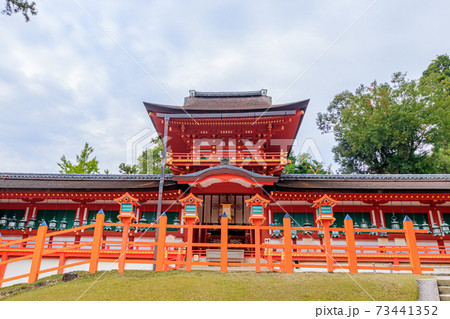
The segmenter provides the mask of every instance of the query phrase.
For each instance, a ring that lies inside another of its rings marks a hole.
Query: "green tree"
[[[424,76],[418,81],[405,79],[405,74],[394,73],[391,83],[384,83],[380,85],[375,82],[368,86],[362,85],[353,93],[345,91],[335,96],[328,108],[326,113],[318,113],[317,124],[322,133],[333,133],[337,144],[333,149],[335,160],[340,164],[342,173],[357,173],[396,174],[405,173],[448,173],[450,169],[449,162],[449,157],[450,111],[448,79],[440,79],[440,72],[431,72],[428,76]]]
[[[36,4],[34,1],[32,2],[25,0],[6,0],[6,2],[5,9],[0,12],[3,14],[5,14],[10,16],[14,13],[22,13],[25,18],[25,19],[27,23],[30,19],[30,15],[36,15],[37,13]]]
[[[307,153],[300,154],[296,156],[292,151],[288,157],[291,163],[286,165],[282,173],[291,174],[326,174],[330,173],[331,166],[328,170],[325,170],[322,163],[312,159],[311,155]]]
[[[125,163],[121,163],[119,166],[119,172],[122,174],[139,174],[137,165],[126,165]]]
[[[76,164],[73,165],[71,161],[66,159],[65,154],[61,158],[61,163],[58,163],[58,166],[62,169],[58,172],[69,174],[90,174],[99,173],[98,162],[95,156],[91,159],[89,158],[94,151],[92,147],[90,147],[88,143],[86,143],[80,155],[76,155]]]
[[[138,163],[134,165],[126,165],[125,163],[121,163],[119,166],[120,173],[125,174],[161,174],[161,166],[163,147],[162,141],[158,138],[154,138],[151,142],[154,146],[153,147],[143,151],[143,152],[138,158]],[[171,170],[166,165],[165,172],[167,173],[171,173]]]
[[[432,62],[424,72],[422,78],[426,78],[431,76],[436,74],[437,78],[436,79],[440,82],[445,80],[446,79],[450,78],[450,57],[446,54],[438,56],[435,60],[432,61]]]

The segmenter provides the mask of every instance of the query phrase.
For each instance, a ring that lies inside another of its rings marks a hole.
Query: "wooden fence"
[[[360,270],[376,270],[411,271],[415,274],[421,274],[423,270],[432,271],[431,267],[422,267],[421,260],[438,257],[450,261],[450,250],[445,247],[429,247],[417,246],[416,233],[426,233],[426,230],[415,230],[412,221],[406,217],[403,223],[404,229],[354,229],[352,219],[347,215],[344,228],[300,227],[292,227],[290,217],[286,214],[282,226],[261,226],[258,222],[253,225],[228,225],[228,218],[222,215],[220,225],[197,225],[189,218],[186,225],[167,225],[167,215],[162,215],[158,224],[140,224],[104,223],[104,213],[98,212],[94,224],[48,233],[45,222],[38,228],[37,235],[29,238],[2,243],[0,238],[0,253],[2,257],[0,264],[0,286],[6,282],[28,277],[28,283],[34,283],[42,273],[54,271],[61,274],[64,269],[89,263],[89,272],[93,273],[97,271],[100,262],[118,262],[118,273],[123,273],[127,263],[153,264],[156,271],[163,271],[185,267],[186,272],[190,272],[193,265],[218,266],[221,272],[228,272],[228,267],[239,266],[253,267],[257,273],[264,268],[274,271],[292,273],[295,268],[326,268],[329,273],[337,269],[343,269],[355,274]],[[404,234],[407,246],[390,246],[356,245],[354,232],[389,233]],[[309,245],[292,244],[291,231],[324,231],[323,244]],[[143,228],[159,228],[158,237],[155,242],[129,241],[129,226]],[[221,233],[221,243],[193,242],[194,229],[219,229]],[[229,244],[228,232],[235,229],[254,231],[255,244]],[[58,242],[55,237],[83,230],[94,228],[92,242]],[[31,258],[30,272],[4,279],[6,265]],[[285,233],[281,244],[261,243],[261,230],[279,230]],[[187,230],[187,240],[183,242],[166,242],[166,232],[168,228]],[[124,227],[121,241],[102,240],[104,227]],[[345,232],[346,245],[332,245],[329,234],[330,230]],[[46,269],[40,269],[42,257],[60,257],[58,266]],[[205,249],[215,249],[221,253],[218,261],[205,261],[195,257],[205,257]],[[375,261],[391,260],[395,263],[391,266],[362,265],[361,261]],[[245,258],[242,263],[231,259],[229,253],[238,250],[245,251]],[[86,258],[82,261],[65,264],[65,258],[70,254]],[[326,264],[305,264],[301,261],[310,260],[326,261]],[[409,262],[409,266],[397,266],[399,260]],[[23,256],[11,258],[8,256],[19,254]],[[345,261],[345,266],[339,263]]]

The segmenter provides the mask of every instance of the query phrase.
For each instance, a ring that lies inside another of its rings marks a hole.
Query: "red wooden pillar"
[[[119,259],[119,263],[118,272],[123,273],[125,268],[126,256],[129,232],[129,226],[136,218],[135,214],[137,207],[141,206],[136,198],[132,197],[129,193],[125,193],[125,194],[118,198],[113,200],[120,204],[120,209],[119,213],[118,218],[123,224],[121,247]],[[93,245],[93,257],[91,254],[91,265],[98,264],[98,256],[100,248],[100,243],[103,231],[104,213],[101,220],[101,227],[99,226],[94,233],[94,239],[96,241]],[[93,268],[90,267],[90,271],[96,270],[96,266],[92,266]]]
[[[159,224],[158,238],[157,249],[157,253],[156,260],[155,271],[163,271],[164,260],[165,254],[165,248],[166,232],[167,220],[167,216],[164,212],[160,217]]]
[[[347,249],[348,260],[349,268],[349,272],[352,273],[358,273],[355,242],[354,229],[353,221],[349,215],[347,215],[344,221],[345,227],[345,233]]]
[[[324,238],[323,236],[324,241],[326,257],[327,269],[328,272],[332,273],[334,269],[334,261],[332,257],[331,239],[329,227],[331,223],[331,221],[329,220],[325,220],[324,219],[323,224]]]
[[[193,239],[193,225],[195,221],[195,219],[191,218],[186,218],[186,222],[188,227],[187,230],[187,245],[186,264],[186,272],[191,272],[192,260],[193,251],[192,247]]]
[[[251,224],[255,226],[254,231],[254,241],[251,243],[255,245],[255,264],[256,272],[260,272],[261,254],[261,231],[260,227],[265,221],[266,208],[270,201],[264,198],[258,194],[256,194],[251,198],[245,201],[246,205],[250,207],[250,215],[249,220]]]
[[[65,254],[66,253],[62,252],[59,258],[59,262],[58,267],[60,267],[64,266],[65,262]],[[62,274],[64,269],[62,268],[58,268],[57,273],[58,274]]]
[[[334,268],[334,261],[332,257],[332,252],[330,232],[329,227],[334,223],[335,219],[333,215],[333,207],[339,202],[331,198],[325,194],[320,199],[313,201],[313,205],[310,207],[316,208],[317,217],[316,222],[323,227],[324,234],[323,241],[325,248],[327,268],[328,272],[333,272]]]
[[[5,273],[7,264],[4,264],[0,265],[0,288],[1,286],[1,282],[4,278]],[[3,252],[1,256],[1,260],[2,262],[7,260],[8,259],[8,255],[7,252]],[[1,242],[1,233],[0,235],[0,244]]]
[[[128,236],[129,229],[130,219],[124,218],[122,220],[123,226],[122,239],[121,243],[121,247],[119,259],[119,266],[118,273],[122,273],[124,272],[126,257],[127,246]]]
[[[258,274],[261,270],[261,232],[260,227],[261,223],[261,219],[256,219],[254,220],[255,230],[255,262],[256,271]]]
[[[227,271],[227,264],[228,236],[228,216],[224,213],[221,218],[221,259],[220,264],[221,270],[219,271],[226,273]]]
[[[420,259],[417,247],[416,238],[412,220],[407,216],[405,216],[405,218],[403,222],[405,233],[406,240],[409,251],[409,257],[411,266],[414,274],[422,274]]]
[[[35,246],[33,252],[32,262],[30,270],[29,278],[28,283],[32,283],[36,281],[38,279],[39,275],[40,266],[45,242],[45,236],[47,232],[47,228],[48,228],[46,223],[45,221],[39,226],[35,243]]]
[[[292,252],[291,231],[291,221],[290,216],[286,213],[283,219],[284,241],[284,251],[285,259],[284,264],[285,262],[285,271],[288,273],[293,273],[292,256]]]
[[[105,217],[103,210],[101,209],[97,214],[92,245],[90,263],[89,271],[90,273],[94,273],[97,271],[98,267],[98,263],[100,251],[101,241],[102,239],[104,219]],[[123,240],[122,242],[122,247],[123,245]]]

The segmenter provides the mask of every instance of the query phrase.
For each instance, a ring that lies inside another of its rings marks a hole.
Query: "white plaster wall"
[[[31,258],[29,259],[23,260],[11,263],[6,265],[5,273],[4,278],[5,279],[13,277],[27,273],[29,273],[31,266]],[[43,258],[41,262],[40,269],[42,270],[58,266],[59,260],[58,258]],[[28,283],[28,277],[23,278],[7,282],[2,284],[2,287],[5,287],[21,283]],[[39,279],[53,275],[57,273],[57,271],[50,271],[52,272],[47,272],[39,275]]]
[[[336,246],[341,246],[346,247],[346,240],[344,239],[339,239],[331,238],[331,245]],[[333,247],[333,253],[344,253],[346,252],[345,249],[339,249],[339,247]]]
[[[7,263],[4,276],[4,280],[5,279],[13,277],[24,274],[25,273],[29,273],[31,265],[31,259],[27,259],[25,260],[24,260],[8,264]],[[28,277],[23,278],[7,282],[2,284],[2,287],[5,287],[21,283],[27,283],[28,281]]]
[[[89,269],[89,263],[85,264],[72,267],[65,268],[63,269],[63,273],[66,273],[74,271],[88,271]],[[65,261],[65,265],[68,265],[74,263],[84,261],[89,259],[87,258],[67,258]]]
[[[450,254],[450,242],[449,240],[445,240],[444,243],[444,245],[446,249],[446,254]]]
[[[2,241],[8,240],[6,241],[21,240],[22,238],[22,236],[18,235],[15,236],[11,235],[7,235],[2,237]],[[8,247],[20,247],[20,244],[16,244],[18,245],[12,245]]]
[[[141,237],[143,238],[135,238],[135,242],[155,242],[155,238],[151,238],[145,237],[147,238]],[[149,246],[141,246],[140,245],[139,250],[150,250],[153,248]],[[181,242],[182,240],[182,238],[177,238],[176,237],[175,242]]]
[[[63,242],[68,242],[67,245],[72,245],[75,239],[75,237],[73,236],[55,236],[53,242],[52,247],[56,249],[61,248],[63,248]]]
[[[43,257],[41,262],[40,269],[41,270],[49,269],[50,268],[57,267],[59,264],[59,258],[47,258]],[[53,271],[44,273],[40,275],[39,274],[39,278],[42,278],[56,274],[57,274],[57,270],[55,270]]]
[[[371,240],[355,240],[355,245],[358,246],[358,245],[365,246],[365,245],[370,246],[374,246],[379,247],[378,243],[379,242],[375,239]],[[364,250],[364,253],[375,253],[378,251],[374,250]],[[394,242],[389,241],[389,245],[394,245]],[[358,254],[361,251],[357,249]]]
[[[127,263],[125,264],[125,270],[153,270],[153,265],[151,264]],[[98,271],[118,270],[118,261],[114,262],[99,262],[98,267]],[[64,269],[64,273],[74,271],[89,271],[89,263],[81,265]],[[66,260],[66,265],[72,263],[83,261],[88,259],[78,258],[71,258]]]
[[[129,263],[125,265],[125,270],[153,270],[153,264],[143,264],[133,263]]]
[[[419,241],[418,239],[417,244],[417,246],[431,246],[435,247],[439,245],[438,244],[436,240],[432,240],[424,241],[426,240]],[[428,253],[430,254],[439,254],[439,251],[437,250],[436,251],[432,251]],[[426,252],[423,252],[419,251],[419,254],[422,254]]]
[[[113,236],[109,236],[105,238],[107,239],[105,240],[110,241],[117,241],[117,245],[108,244],[106,245],[111,245],[110,248],[111,250],[116,249],[120,250],[121,237]]]
[[[81,243],[88,242],[92,243],[93,239],[93,237],[91,236],[82,236],[81,235],[80,240]],[[91,249],[92,247],[91,245],[87,245],[80,248],[81,249]]]

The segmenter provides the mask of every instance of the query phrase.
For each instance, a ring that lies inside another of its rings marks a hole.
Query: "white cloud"
[[[141,101],[175,104],[121,49],[118,45],[72,1],[42,2],[38,3],[39,13],[27,24],[21,16],[0,16],[0,124],[0,171],[22,171],[57,172],[56,162],[63,153],[73,159],[87,141],[93,146],[101,167],[117,173],[119,163],[125,161],[126,140],[141,129],[152,126]],[[275,100],[372,1],[277,2],[269,1],[197,1],[119,2],[82,0],[82,5],[180,104],[190,90],[245,90],[267,88]],[[280,99],[279,103],[312,98],[299,134],[299,146],[305,138],[314,138],[326,163],[332,162],[332,137],[320,135],[315,125],[316,112],[324,111],[334,95],[345,89],[353,90],[360,84],[376,79],[380,82],[388,81],[394,71],[408,71],[411,77],[417,77],[435,56],[449,51],[447,33],[450,23],[446,17],[447,1],[435,1],[432,5],[404,0],[395,2],[380,1],[372,8]]]

